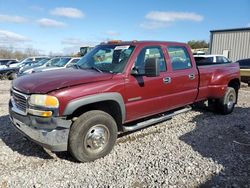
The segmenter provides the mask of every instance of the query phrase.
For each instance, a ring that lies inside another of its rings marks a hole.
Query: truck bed
[[[223,96],[224,92],[227,88],[227,85],[230,80],[235,77],[239,76],[239,67],[238,63],[228,63],[222,64],[212,63],[214,64],[202,65],[198,65],[197,68],[199,72],[200,77],[199,78],[199,90],[198,95],[196,101],[199,101],[204,100],[208,98],[220,98]]]

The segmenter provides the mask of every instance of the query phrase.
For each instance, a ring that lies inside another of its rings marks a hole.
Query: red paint
[[[67,104],[71,101],[89,95],[108,92],[116,92],[120,93],[124,101],[126,109],[126,122],[128,122],[165,111],[210,98],[219,98],[223,96],[227,88],[229,81],[235,79],[239,79],[240,75],[238,64],[233,63],[225,65],[206,66],[197,68],[190,49],[186,44],[171,42],[138,42],[127,42],[119,43],[119,45],[132,45],[136,47],[123,73],[115,75],[90,71],[67,69],[35,74],[28,76],[21,77],[13,82],[13,86],[18,90],[25,93],[48,93],[59,98],[60,106],[59,111],[61,116]],[[142,48],[148,46],[161,46],[167,65],[167,72],[161,72],[160,77],[133,77],[130,73],[136,58]],[[174,71],[172,68],[169,55],[167,51],[167,46],[182,46],[186,47],[191,59],[193,67],[189,69]],[[172,82],[168,84],[163,83],[163,78],[171,77]],[[190,80],[188,76],[190,73],[195,75],[195,80]]]

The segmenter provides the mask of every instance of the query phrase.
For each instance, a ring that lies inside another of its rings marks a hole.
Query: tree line
[[[204,40],[190,40],[192,41],[188,41],[187,44],[193,49],[208,48],[209,47],[209,43]]]
[[[11,48],[1,48],[0,46],[0,59],[16,59],[20,60],[24,58],[32,56],[36,56],[40,55],[38,51],[31,48],[26,48],[26,49],[22,51],[18,50],[15,50]]]
[[[37,50],[30,48],[26,48],[26,49],[22,51],[18,50],[15,50],[11,48],[6,48],[0,47],[0,59],[17,59],[19,60],[28,57],[32,56],[36,56],[41,55]],[[209,43],[204,40],[191,40],[186,43],[193,49],[206,48],[210,47],[209,46]],[[77,57],[77,54],[73,54],[76,55]],[[53,54],[52,52],[51,54]]]

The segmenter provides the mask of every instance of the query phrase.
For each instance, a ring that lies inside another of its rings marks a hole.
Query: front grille
[[[11,91],[13,101],[17,109],[25,113],[26,113],[27,107],[27,97],[28,99],[27,95],[21,93],[13,90],[12,89],[12,93]]]

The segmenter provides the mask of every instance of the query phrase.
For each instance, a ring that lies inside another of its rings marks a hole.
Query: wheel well
[[[107,101],[104,101],[93,103],[86,105],[83,106],[78,108],[69,116],[68,115],[68,119],[72,119],[76,117],[78,117],[84,113],[91,110],[100,110],[105,112],[109,114],[113,117],[117,124],[119,132],[121,130],[122,120],[122,113],[119,105],[117,102],[110,100]]]
[[[228,87],[231,87],[235,89],[237,97],[237,102],[238,100],[238,91],[240,88],[240,80],[238,79],[234,79],[232,80],[228,83]]]
[[[237,93],[240,88],[240,80],[238,79],[234,79],[232,80],[228,83],[229,88],[230,87],[233,87]]]

